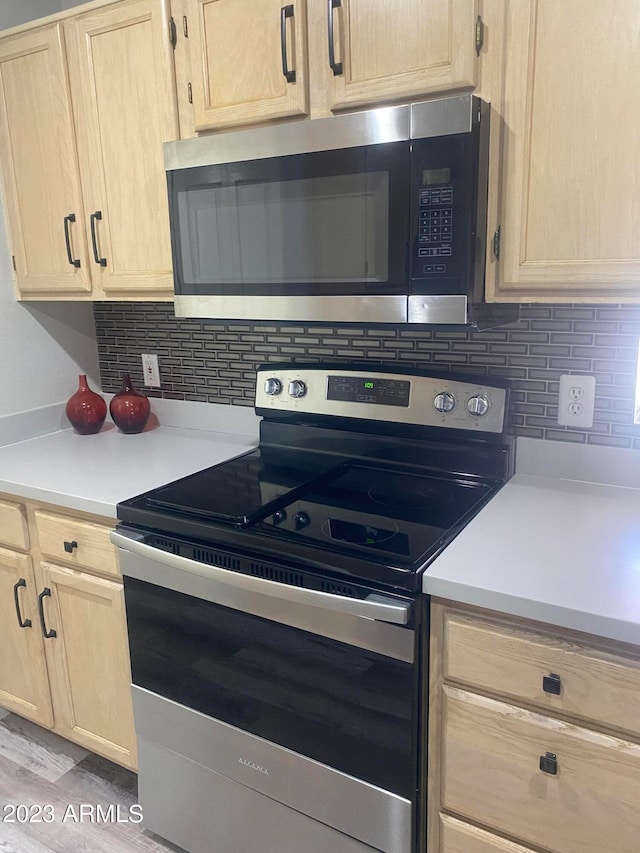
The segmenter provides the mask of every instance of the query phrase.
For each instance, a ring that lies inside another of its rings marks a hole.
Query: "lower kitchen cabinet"
[[[28,718],[90,750],[132,769],[136,767],[135,735],[130,690],[131,679],[122,581],[118,570],[116,553],[108,538],[114,522],[52,507],[2,496],[0,503],[0,520],[10,510],[11,519],[25,518],[24,540],[24,553],[0,546],[0,642],[4,651],[0,658],[0,706]]]
[[[440,848],[443,853],[534,853],[530,849],[483,830],[476,826],[456,819],[448,815],[441,814],[439,824],[441,844]]]
[[[36,583],[31,557],[27,555],[0,548],[0,642],[3,650],[0,656],[0,706],[30,719],[48,728],[53,727],[53,715],[45,655],[37,611]]]
[[[552,853],[637,853],[640,828],[640,721],[637,710],[640,649],[572,632],[434,600],[432,604],[429,759],[428,853],[527,853],[531,849],[543,849]]]
[[[50,605],[45,619],[49,636],[45,641],[56,714],[56,732],[79,744],[127,766],[135,764],[135,737],[130,694],[129,659],[126,641],[126,624],[122,584],[60,566],[42,563],[42,572],[45,590],[50,590]]]

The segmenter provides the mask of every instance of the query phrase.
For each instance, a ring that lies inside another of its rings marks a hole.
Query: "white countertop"
[[[533,447],[526,446],[515,475],[430,566],[424,576],[423,590],[431,595],[640,645],[640,489],[590,481],[597,478],[627,482],[640,463],[638,451],[628,451],[630,455],[601,453],[589,454],[590,447],[569,451],[555,442],[537,441]],[[533,465],[547,476],[530,474]]]
[[[258,443],[257,420],[252,410],[238,407],[152,400],[152,411],[157,412],[161,423],[135,435],[124,435],[108,420],[100,432],[94,435],[80,435],[65,426],[57,412],[45,413],[52,426],[58,422],[59,429],[15,442],[15,421],[0,426],[0,435],[11,436],[12,442],[0,447],[0,491],[16,496],[50,503],[115,519],[118,502],[243,453]],[[46,419],[22,416],[22,425],[34,422],[40,424]]]

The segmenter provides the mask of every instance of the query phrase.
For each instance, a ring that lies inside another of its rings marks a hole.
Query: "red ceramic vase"
[[[97,433],[101,428],[105,420],[107,412],[107,407],[103,398],[89,388],[86,375],[79,375],[79,381],[78,390],[68,400],[66,406],[66,414],[76,432],[84,435]]]
[[[125,373],[123,377],[122,388],[112,399],[109,408],[112,419],[118,428],[123,432],[129,434],[139,433],[144,429],[150,414],[150,403],[146,396],[134,388],[129,375]]]

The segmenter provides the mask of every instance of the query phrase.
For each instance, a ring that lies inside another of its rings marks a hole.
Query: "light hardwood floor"
[[[0,853],[164,853],[181,850],[140,827],[139,823],[122,822],[130,816],[129,808],[137,802],[137,775],[74,744],[22,718],[0,709]],[[30,807],[31,821],[20,822],[13,807],[19,805]],[[52,806],[53,822],[35,822],[36,817],[43,818],[44,814],[37,807]],[[80,804],[85,804],[85,818],[80,822]],[[120,823],[115,807],[110,815],[106,811],[110,806],[119,806]],[[97,814],[97,805],[102,807],[102,814]],[[87,806],[94,807],[91,815]],[[95,817],[110,819],[97,821]]]

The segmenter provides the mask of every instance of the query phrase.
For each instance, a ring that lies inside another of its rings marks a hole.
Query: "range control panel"
[[[255,408],[260,409],[353,418],[502,434],[505,428],[507,394],[505,388],[482,382],[478,383],[440,377],[370,371],[330,369],[301,365],[285,367],[278,366],[261,368],[257,376]]]

